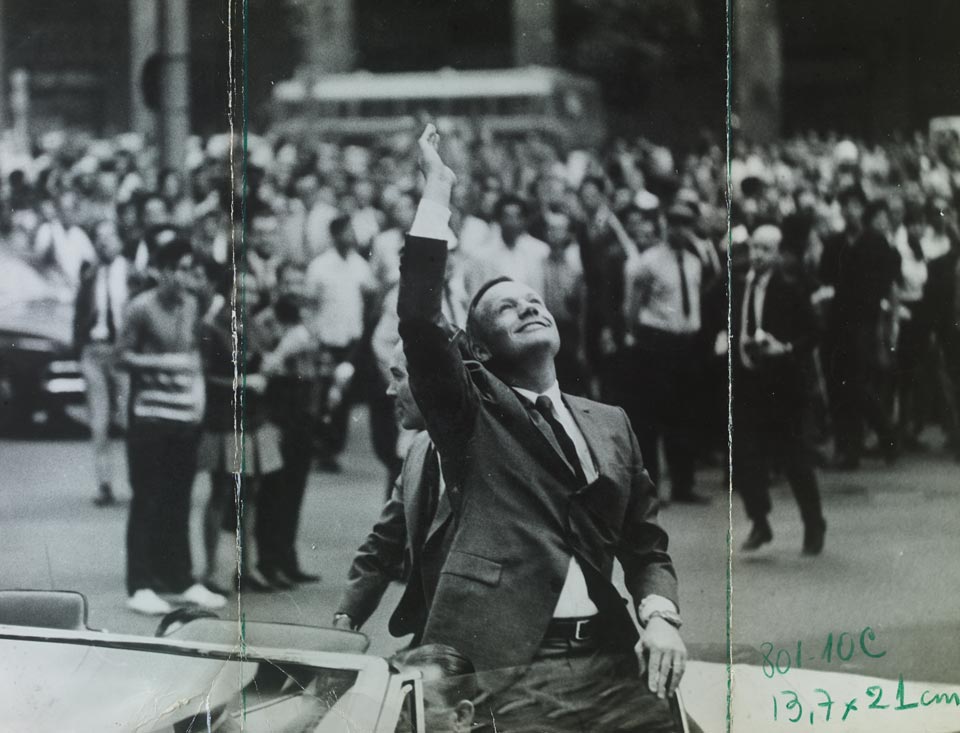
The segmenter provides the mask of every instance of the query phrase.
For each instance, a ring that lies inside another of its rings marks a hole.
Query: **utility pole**
[[[29,73],[23,69],[14,69],[10,75],[10,106],[13,137],[18,150],[26,154],[30,148],[30,88]]]
[[[513,33],[514,60],[517,66],[539,65],[544,66],[553,66],[556,62],[556,13],[555,0],[512,0],[511,6]]]
[[[156,121],[154,112],[148,107],[143,88],[143,76],[148,60],[158,53],[160,41],[158,3],[154,0],[129,0],[129,11],[130,23],[129,27],[130,47],[130,129],[146,138],[152,138],[156,131]]]
[[[179,172],[186,180],[186,146],[190,131],[189,46],[189,8],[187,0],[160,0],[160,52],[162,56],[159,130],[161,159],[161,164]]]
[[[733,7],[733,111],[739,118],[740,130],[747,138],[759,142],[769,142],[780,134],[781,120],[783,64],[782,55],[782,42],[776,1],[735,0]]]

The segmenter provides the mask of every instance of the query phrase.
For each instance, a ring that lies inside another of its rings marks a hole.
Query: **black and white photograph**
[[[949,0],[48,0],[0,0],[0,732],[503,733],[960,733],[960,3]]]

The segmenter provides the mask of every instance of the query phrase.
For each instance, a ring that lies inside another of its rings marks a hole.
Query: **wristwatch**
[[[644,629],[649,624],[650,620],[656,617],[661,618],[677,629],[681,628],[683,622],[679,614],[670,610],[662,610],[658,609],[649,613],[644,624]]]

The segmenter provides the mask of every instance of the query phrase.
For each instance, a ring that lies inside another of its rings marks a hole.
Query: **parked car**
[[[83,404],[85,384],[72,343],[73,294],[69,287],[46,278],[30,264],[12,255],[0,252],[0,432],[18,430],[31,424],[35,413],[42,411],[51,417],[61,414],[67,406]]]

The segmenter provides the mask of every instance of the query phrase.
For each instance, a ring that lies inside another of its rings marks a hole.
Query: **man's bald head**
[[[780,247],[783,237],[781,230],[776,225],[761,225],[754,231],[749,240],[750,262],[753,269],[758,272],[765,272],[772,268],[779,261],[780,253]]]

